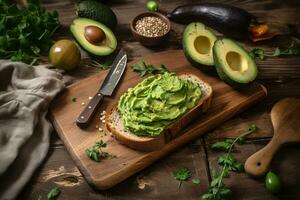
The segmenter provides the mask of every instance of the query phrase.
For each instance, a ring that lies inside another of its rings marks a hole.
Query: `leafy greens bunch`
[[[53,42],[52,40],[52,36],[59,26],[58,14],[56,11],[48,12],[43,8],[40,5],[39,1],[35,0],[28,1],[27,6],[22,8],[13,1],[9,0],[0,0],[0,59],[10,59],[13,61],[21,61],[30,64],[34,64],[41,59],[41,55],[48,52],[49,49]]]
[[[231,199],[232,195],[232,191],[223,183],[223,178],[229,177],[229,172],[231,171],[239,173],[244,172],[244,165],[238,162],[235,157],[230,153],[236,144],[241,145],[245,143],[245,137],[250,134],[257,130],[257,125],[253,124],[248,127],[248,129],[235,139],[228,139],[214,143],[211,147],[212,149],[226,152],[226,154],[222,155],[218,158],[218,164],[222,166],[222,169],[219,176],[215,169],[211,170],[212,181],[210,182],[209,191],[202,196],[200,200],[227,200]]]

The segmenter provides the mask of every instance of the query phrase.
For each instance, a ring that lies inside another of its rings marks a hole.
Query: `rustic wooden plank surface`
[[[49,154],[45,162],[41,167],[21,194],[18,199],[33,199],[34,195],[39,193],[45,195],[50,188],[54,186],[60,187],[62,191],[60,199],[197,199],[207,189],[208,169],[216,166],[216,158],[220,153],[209,151],[208,145],[218,138],[237,136],[248,124],[256,123],[260,129],[252,136],[251,142],[235,154],[242,162],[252,153],[262,147],[272,135],[272,128],[269,116],[269,112],[273,104],[280,99],[289,96],[300,98],[300,57],[272,58],[263,61],[257,61],[260,69],[259,81],[267,87],[269,94],[268,98],[256,106],[250,109],[211,132],[204,138],[206,146],[207,155],[201,144],[202,138],[155,164],[137,176],[145,176],[146,182],[152,184],[144,189],[138,189],[136,182],[136,176],[129,179],[117,187],[105,192],[98,192],[89,187],[69,156],[57,135],[53,133]],[[242,42],[246,48],[259,47],[270,53],[277,46],[285,47],[293,40],[299,44],[300,38],[300,22],[299,18],[300,8],[300,1],[294,0],[281,1],[277,0],[268,0],[264,1],[246,0],[239,1],[233,0],[206,1],[207,2],[222,2],[243,8],[259,17],[264,18],[279,35],[272,40],[258,43]],[[255,180],[244,174],[234,174],[226,181],[233,189],[236,199],[300,199],[299,184],[299,170],[300,164],[299,153],[299,145],[288,147],[279,152],[271,166],[279,175],[284,185],[284,192],[278,196],[271,195],[265,191],[262,180]],[[150,48],[144,47],[133,39],[128,24],[133,17],[141,12],[145,11],[145,0],[113,0],[108,3],[116,13],[119,21],[119,25],[116,31],[119,43],[128,53],[130,60],[151,53],[169,49],[181,49],[180,39],[183,26],[173,24],[170,40],[160,47]],[[68,27],[75,14],[74,0],[70,1],[50,0],[43,0],[44,4],[49,10],[59,10],[62,26],[56,38],[71,38]],[[177,191],[177,184],[170,174],[173,170],[180,168],[184,164],[194,172],[197,172],[202,182],[199,187],[185,182],[181,189]],[[79,69],[67,75],[75,81],[93,74],[100,70],[82,65]],[[190,0],[160,0],[160,6],[165,10],[170,11],[178,5],[196,1]]]

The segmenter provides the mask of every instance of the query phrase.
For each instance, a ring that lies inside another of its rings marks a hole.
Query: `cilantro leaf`
[[[200,179],[198,178],[193,178],[192,181],[193,184],[198,185],[200,184]]]
[[[220,141],[212,145],[212,149],[227,151],[227,154],[219,156],[217,161],[222,167],[221,173],[219,176],[214,168],[210,171],[212,179],[210,183],[208,192],[202,195],[201,200],[227,200],[231,199],[232,195],[232,191],[228,188],[226,186],[223,181],[223,178],[228,177],[229,177],[229,171],[240,172],[244,172],[244,165],[238,162],[235,158],[231,153],[231,152],[233,148],[236,143],[240,144],[244,144],[245,142],[245,137],[250,134],[256,131],[258,127],[254,124],[252,124],[239,136],[233,140],[234,139],[227,139],[223,141]]]
[[[260,58],[261,60],[265,60],[267,56],[263,50],[259,48],[254,48],[250,50],[249,54],[252,58],[256,59],[254,58]]]
[[[95,144],[91,147],[93,148],[86,149],[85,152],[88,158],[97,162],[101,161],[100,160],[100,158],[102,158],[106,159],[110,157],[117,157],[106,152],[101,149],[104,148],[108,145],[102,140],[99,141],[95,142]]]
[[[76,102],[77,100],[77,98],[76,97],[72,97],[71,101],[72,99],[72,102]]]
[[[58,189],[60,188],[55,187],[51,189],[47,195],[47,199],[49,200],[53,200],[57,199],[57,198],[60,194],[62,192]]]
[[[151,64],[146,64],[145,61],[140,61],[140,62],[131,66],[132,71],[139,73],[140,76],[142,77],[146,75],[147,74],[152,74],[159,73],[164,74],[162,73],[171,72],[164,66],[166,65],[162,65],[159,67],[157,67]]]
[[[35,196],[34,200],[42,200],[42,196],[38,194],[38,195]]]
[[[179,169],[179,170],[172,173],[172,174],[176,180],[178,180],[180,182],[178,188],[180,188],[182,183],[182,181],[187,181],[190,177],[191,179],[192,174],[190,170],[186,168],[183,168]]]
[[[50,47],[53,43],[52,36],[59,26],[58,13],[55,11],[49,12],[44,9],[37,0],[28,0],[28,3],[26,7],[21,7],[13,1],[7,0],[0,0],[0,59],[10,59],[13,61],[21,61],[33,65],[42,59],[41,55],[47,55]]]
[[[233,140],[231,139],[225,139],[227,140],[217,142],[211,145],[211,148],[215,150],[217,150],[224,151],[229,150],[230,147],[233,142]]]
[[[300,47],[295,46],[295,43],[293,42],[285,49],[280,49],[279,47],[275,48],[274,52],[271,54],[266,54],[263,49],[257,48],[257,47],[250,50],[249,53],[250,56],[255,59],[256,58],[260,58],[258,59],[264,60],[268,57],[288,56],[291,55],[299,55],[300,53]]]

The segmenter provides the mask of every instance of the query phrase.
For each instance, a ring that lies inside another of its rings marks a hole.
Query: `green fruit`
[[[77,7],[77,13],[78,17],[87,18],[97,21],[103,24],[112,29],[113,29],[116,27],[117,23],[117,18],[114,12],[107,6],[99,2],[91,0],[86,0],[80,2]]]
[[[268,191],[275,194],[276,193],[280,192],[281,188],[281,183],[279,177],[274,173],[270,171],[269,171],[266,176],[265,179],[265,186]]]
[[[158,10],[159,6],[157,2],[153,0],[151,0],[147,2],[146,6],[148,10],[149,11],[154,12]]]
[[[226,38],[217,40],[214,44],[213,49],[213,56],[216,69],[219,77],[227,83],[234,87],[238,88],[247,85],[255,80],[257,76],[258,72],[256,64],[253,58],[249,55],[247,51],[233,40]]]
[[[112,53],[116,49],[117,45],[117,41],[114,34],[113,33],[109,28],[102,24],[93,20],[85,18],[76,18],[72,23],[70,27],[70,29],[73,35],[79,44],[87,51],[92,54],[102,56],[108,55]],[[86,30],[87,27],[95,27],[100,29],[102,30],[98,33],[102,32],[106,35],[101,38],[104,40],[97,44],[93,42],[100,38],[101,37],[96,37],[91,40],[87,37]]]
[[[214,66],[213,54],[212,50],[214,43],[217,39],[217,38],[213,32],[203,24],[198,22],[196,23],[190,23],[185,29],[183,33],[183,40],[182,42],[185,55],[187,59],[193,66],[198,67],[201,69],[207,70],[210,69],[214,69],[213,64]]]
[[[81,60],[81,54],[79,49],[75,43],[69,40],[59,40],[52,46],[49,52],[49,58],[51,63],[56,67],[65,70],[71,70],[78,66]]]

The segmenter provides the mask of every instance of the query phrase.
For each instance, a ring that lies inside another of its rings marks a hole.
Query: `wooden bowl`
[[[146,12],[140,14],[133,19],[130,26],[132,34],[133,34],[134,38],[142,44],[146,46],[154,46],[159,44],[167,38],[169,33],[171,29],[171,23],[167,17],[159,13],[155,12]],[[168,28],[167,32],[164,35],[156,37],[150,37],[144,36],[137,32],[135,28],[136,22],[140,19],[144,17],[150,17],[155,17],[159,18],[165,22],[167,24]]]

